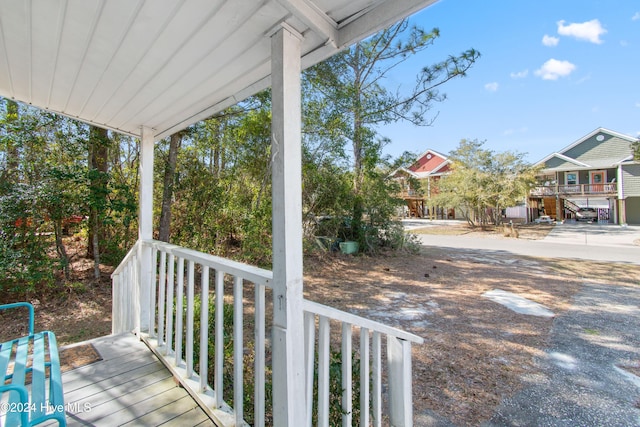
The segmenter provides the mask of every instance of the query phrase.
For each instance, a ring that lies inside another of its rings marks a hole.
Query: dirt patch
[[[0,303],[14,302],[18,300],[31,302],[34,306],[35,316],[35,330],[50,330],[54,332],[60,346],[87,340],[93,338],[111,334],[111,314],[112,300],[110,275],[114,268],[107,266],[100,266],[101,274],[97,281],[93,276],[93,261],[86,258],[86,252],[81,241],[68,238],[67,249],[72,260],[70,280],[45,291],[38,292],[38,296],[28,295],[19,296],[13,295],[9,296],[5,295],[0,296]],[[27,334],[28,314],[26,309],[16,309],[0,313],[0,340],[4,341]]]
[[[637,284],[640,267],[622,268],[613,264],[541,259],[515,256],[507,257],[462,250],[427,248],[419,254],[376,258],[343,256],[308,259],[305,292],[307,298],[398,327],[425,338],[425,345],[413,346],[414,402],[416,415],[434,412],[460,426],[477,425],[490,418],[501,399],[514,393],[521,387],[521,377],[535,373],[534,356],[540,356],[547,346],[553,319],[518,314],[501,305],[482,297],[483,293],[492,289],[500,289],[512,292],[545,306],[558,315],[567,310],[572,298],[586,281],[615,284]]]

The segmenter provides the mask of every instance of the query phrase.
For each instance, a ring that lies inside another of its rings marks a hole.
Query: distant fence
[[[518,206],[514,207],[510,207],[506,209],[506,215],[505,213],[506,218],[514,219],[518,218],[525,219],[527,218],[527,207],[525,206]]]

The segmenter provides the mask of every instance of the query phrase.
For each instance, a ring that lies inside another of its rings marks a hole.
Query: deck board
[[[171,374],[149,349],[132,334],[125,334],[98,338],[90,341],[104,360],[66,372],[62,375],[68,426],[157,426],[161,425],[188,426],[214,426],[214,424],[185,390],[177,385]]]

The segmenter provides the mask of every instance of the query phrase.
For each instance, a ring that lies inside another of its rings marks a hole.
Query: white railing
[[[139,319],[139,304],[136,303],[139,299],[138,249],[139,245],[137,242],[130,250],[112,274],[112,333],[116,334],[133,331],[137,327],[136,319]]]
[[[136,244],[113,274],[113,333],[130,331],[141,325],[150,325],[149,330],[137,332],[213,419],[221,426],[245,425],[244,384],[252,387],[252,425],[259,426],[270,425],[269,381],[279,381],[270,375],[271,344],[266,335],[267,322],[272,316],[272,272],[266,270],[158,241],[146,241]],[[411,343],[423,343],[422,338],[389,326],[312,302],[304,299],[305,341],[299,348],[305,350],[308,425],[330,426],[330,408],[338,408],[344,426],[352,426],[354,412],[360,416],[360,425],[412,425],[412,390]],[[140,307],[141,285],[139,248],[150,248],[154,275],[149,295],[148,310]],[[340,378],[331,377],[331,352],[339,356],[341,368]],[[330,391],[332,381],[338,383],[339,403]],[[225,306],[232,311],[233,322],[225,321]],[[354,361],[360,365],[359,371],[353,372]],[[353,402],[354,394],[359,394],[359,401]],[[149,319],[140,319],[145,313],[149,313]],[[233,398],[233,407],[227,404]],[[232,336],[233,346],[228,345]],[[251,358],[252,366],[246,365]]]
[[[615,182],[611,183],[591,184],[572,184],[564,185],[542,186],[534,187],[531,191],[531,195],[536,196],[553,196],[557,194],[568,195],[584,195],[613,194],[617,193],[617,185]]]
[[[329,376],[331,365],[331,342],[340,342],[340,361],[341,373],[337,390],[342,390],[340,406],[343,426],[351,426],[353,422],[354,403],[358,409],[361,426],[377,426],[385,425],[400,426],[412,426],[413,407],[412,402],[412,382],[411,343],[423,344],[423,339],[417,336],[383,324],[304,299],[305,323],[305,348],[307,396],[307,415],[308,425],[312,425],[313,407],[314,388],[313,380],[317,354],[318,378],[315,393],[317,397],[317,426],[326,427],[331,426],[329,408],[335,406],[329,401],[331,382],[338,380]],[[386,340],[386,367],[388,395],[383,394],[383,359],[382,344]],[[359,341],[359,351],[356,356],[360,366],[355,376],[359,380],[357,384],[353,383],[354,341]],[[336,337],[331,340],[331,322],[338,323],[334,329],[339,332]],[[357,388],[360,397],[357,403],[353,401],[353,392]],[[353,335],[353,328],[359,329],[359,334]],[[388,410],[383,412],[385,398]],[[314,339],[317,329],[318,339]]]

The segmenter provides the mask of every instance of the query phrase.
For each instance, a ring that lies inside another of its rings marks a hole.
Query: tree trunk
[[[54,232],[56,245],[56,249],[61,261],[62,266],[64,275],[66,280],[70,280],[69,262],[69,258],[64,245],[62,237],[63,235],[63,228],[61,219],[57,219],[52,221],[54,226]]]
[[[159,228],[159,235],[158,239],[165,242],[169,242],[170,236],[171,210],[171,205],[175,180],[175,173],[177,162],[177,157],[182,138],[182,133],[178,132],[179,133],[172,134],[170,138],[168,161],[165,168],[163,194],[161,208],[161,212]]]
[[[90,200],[89,205],[90,207],[87,251],[89,257],[94,259],[94,278],[98,279],[100,276],[99,263],[100,265],[100,243],[105,240],[105,231],[101,223],[101,218],[105,211],[107,205],[108,191],[108,151],[110,143],[107,130],[97,127],[91,126],[89,136],[89,160]]]
[[[19,156],[19,149],[13,138],[6,138],[7,143],[6,150],[6,179],[12,182],[15,182],[19,170],[18,166],[20,161]],[[16,101],[6,99],[6,115],[8,124],[13,124],[17,122],[19,118],[19,107]]]
[[[353,141],[354,171],[354,194],[353,215],[351,224],[353,239],[359,242],[364,246],[364,237],[362,221],[364,213],[364,202],[362,193],[362,189],[364,181],[364,167],[363,163],[364,151],[363,129],[362,112],[362,101],[360,89],[362,82],[361,69],[357,65],[354,69],[354,87],[355,91],[354,96]],[[360,51],[357,45],[354,52],[355,57],[358,58]],[[359,60],[356,59],[355,64],[360,64]]]

